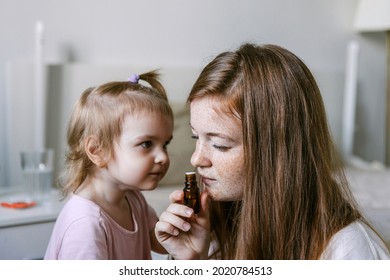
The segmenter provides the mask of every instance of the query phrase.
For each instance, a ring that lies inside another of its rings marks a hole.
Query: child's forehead
[[[151,109],[145,108],[141,108],[143,109],[138,109],[125,112],[124,115],[123,119],[128,118],[139,119],[147,117],[150,117],[158,119],[163,119],[161,118],[168,119],[172,119],[172,116],[166,113],[162,110]]]
[[[171,138],[173,129],[173,121],[169,116],[165,116],[158,112],[148,112],[150,113],[136,114],[130,114],[125,117],[122,122],[121,127],[121,135],[124,136],[124,134],[128,138],[133,138],[137,135],[154,135],[160,138]]]
[[[125,114],[122,120],[121,126],[122,130],[126,127],[124,126],[131,127],[134,125],[140,125],[144,124],[148,122],[152,122],[158,124],[162,126],[166,126],[166,125],[173,128],[173,126],[174,120],[172,116],[160,111],[143,110],[141,111],[133,112]]]

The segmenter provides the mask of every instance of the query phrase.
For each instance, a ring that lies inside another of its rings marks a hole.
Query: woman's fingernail
[[[186,231],[188,231],[191,227],[189,223],[184,223],[183,225],[183,229]]]
[[[186,213],[187,217],[189,217],[193,214],[193,210],[191,209],[187,209],[189,210],[185,210],[185,215]]]

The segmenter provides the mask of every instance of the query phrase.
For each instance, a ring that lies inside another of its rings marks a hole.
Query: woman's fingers
[[[169,199],[171,203],[178,203],[183,201],[184,195],[183,191],[181,190],[177,190],[173,191],[169,196]]]
[[[177,236],[179,235],[179,231],[177,228],[170,224],[165,222],[159,221],[156,224],[155,228],[155,232],[158,233],[159,236],[164,235],[162,234],[166,233],[173,236]]]
[[[167,208],[167,210],[162,213],[159,218],[160,222],[168,223],[174,227],[183,231],[188,231],[191,227],[191,226],[186,220],[186,218],[190,218],[193,214],[193,210],[190,208],[181,204],[173,203]]]

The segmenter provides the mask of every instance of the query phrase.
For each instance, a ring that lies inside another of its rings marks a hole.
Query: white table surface
[[[52,191],[43,202],[38,203],[34,206],[29,208],[20,209],[16,209],[0,206],[0,228],[8,227],[12,226],[51,221],[55,221],[65,202],[65,201],[60,198],[59,192],[53,189]],[[23,194],[18,187],[3,187],[0,192],[0,202],[9,202],[16,201],[23,197]]]

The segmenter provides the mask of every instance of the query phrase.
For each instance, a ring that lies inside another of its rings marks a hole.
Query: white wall
[[[11,184],[7,163],[4,159],[7,145],[5,135],[7,119],[5,115],[6,109],[6,63],[17,61],[33,61],[34,25],[37,20],[43,20],[46,29],[45,58],[48,63],[72,62],[106,64],[132,64],[186,66],[195,67],[202,66],[220,51],[234,48],[244,41],[279,44],[291,50],[303,59],[318,77],[326,104],[330,122],[336,142],[340,143],[342,98],[344,87],[345,55],[347,42],[354,38],[361,43],[361,63],[359,69],[359,86],[357,112],[358,129],[356,133],[355,152],[366,160],[384,161],[384,109],[385,34],[357,34],[353,29],[352,23],[356,4],[356,0],[199,0],[195,1],[175,0],[85,0],[81,1],[75,0],[0,0],[0,118],[0,185]]]

